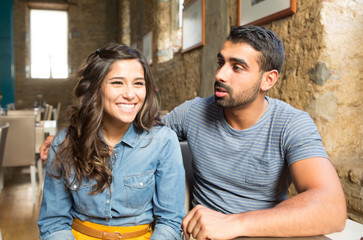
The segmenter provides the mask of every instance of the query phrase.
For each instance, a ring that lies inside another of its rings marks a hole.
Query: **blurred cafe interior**
[[[217,68],[217,55],[231,27],[236,25],[253,24],[264,26],[275,31],[284,44],[286,54],[282,72],[276,84],[267,94],[272,97],[283,100],[296,108],[308,112],[317,126],[325,148],[339,175],[347,200],[348,218],[363,225],[363,44],[363,0],[320,0],[288,1],[289,5],[269,14],[257,12],[246,18],[247,13],[254,10],[253,4],[248,11],[242,7],[243,0],[57,0],[6,0],[1,3],[0,46],[0,151],[0,240],[21,239],[38,239],[37,219],[42,195],[45,162],[39,161],[39,148],[47,135],[54,135],[66,125],[67,111],[73,100],[73,90],[77,80],[76,73],[86,56],[110,42],[124,43],[142,51],[148,60],[158,87],[161,114],[165,114],[183,102],[198,97],[206,97],[213,94],[214,75]],[[290,187],[289,196],[295,194],[294,188]],[[277,5],[286,1],[278,0]]]

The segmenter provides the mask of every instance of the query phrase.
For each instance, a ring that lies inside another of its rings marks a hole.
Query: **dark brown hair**
[[[260,65],[260,70],[264,72],[269,71],[274,69],[281,73],[285,55],[282,42],[276,34],[272,31],[266,28],[265,28],[259,26],[249,25],[246,26],[240,26],[232,27],[230,32],[228,36],[227,35],[227,40],[235,44],[243,43],[247,43],[256,50],[260,52],[259,58],[257,60]]]
[[[110,169],[110,149],[101,137],[100,132],[102,125],[104,108],[102,102],[102,83],[104,78],[110,70],[113,63],[118,60],[127,60],[136,59],[141,65],[144,71],[144,76],[146,84],[146,97],[143,105],[133,122],[134,126],[140,131],[146,131],[153,126],[161,124],[157,117],[159,109],[156,93],[156,86],[150,69],[146,59],[139,51],[123,44],[110,43],[106,46],[89,55],[85,62],[80,69],[78,75],[80,78],[75,88],[75,95],[76,101],[74,105],[70,107],[69,116],[69,123],[66,134],[65,140],[61,143],[51,166],[51,175],[57,178],[65,175],[69,185],[76,183],[78,187],[84,179],[88,180],[92,179],[96,180],[91,193],[95,194],[110,186],[112,179],[112,173]]]

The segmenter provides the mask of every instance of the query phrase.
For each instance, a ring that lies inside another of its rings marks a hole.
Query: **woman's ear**
[[[271,70],[264,73],[263,74],[260,88],[264,91],[267,91],[273,87],[276,82],[278,78],[278,71],[276,70]]]

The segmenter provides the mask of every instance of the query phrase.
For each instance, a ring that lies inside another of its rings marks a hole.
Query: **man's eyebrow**
[[[243,65],[247,68],[249,68],[249,67],[246,61],[242,59],[236,58],[232,58],[234,57],[230,58],[230,62],[231,61],[237,62]]]
[[[242,64],[245,68],[249,68],[249,66],[245,60],[237,58],[232,57],[228,60]],[[218,58],[224,59],[224,56],[220,53],[218,53],[217,55],[217,59]]]

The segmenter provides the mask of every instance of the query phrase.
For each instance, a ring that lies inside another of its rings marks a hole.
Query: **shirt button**
[[[77,187],[76,183],[74,186],[73,184],[73,188],[76,189]]]
[[[141,186],[143,186],[143,183],[141,182],[138,184]]]
[[[116,154],[115,154],[114,153],[115,157],[119,156]]]
[[[106,203],[109,204],[110,202],[110,200],[106,200]]]

